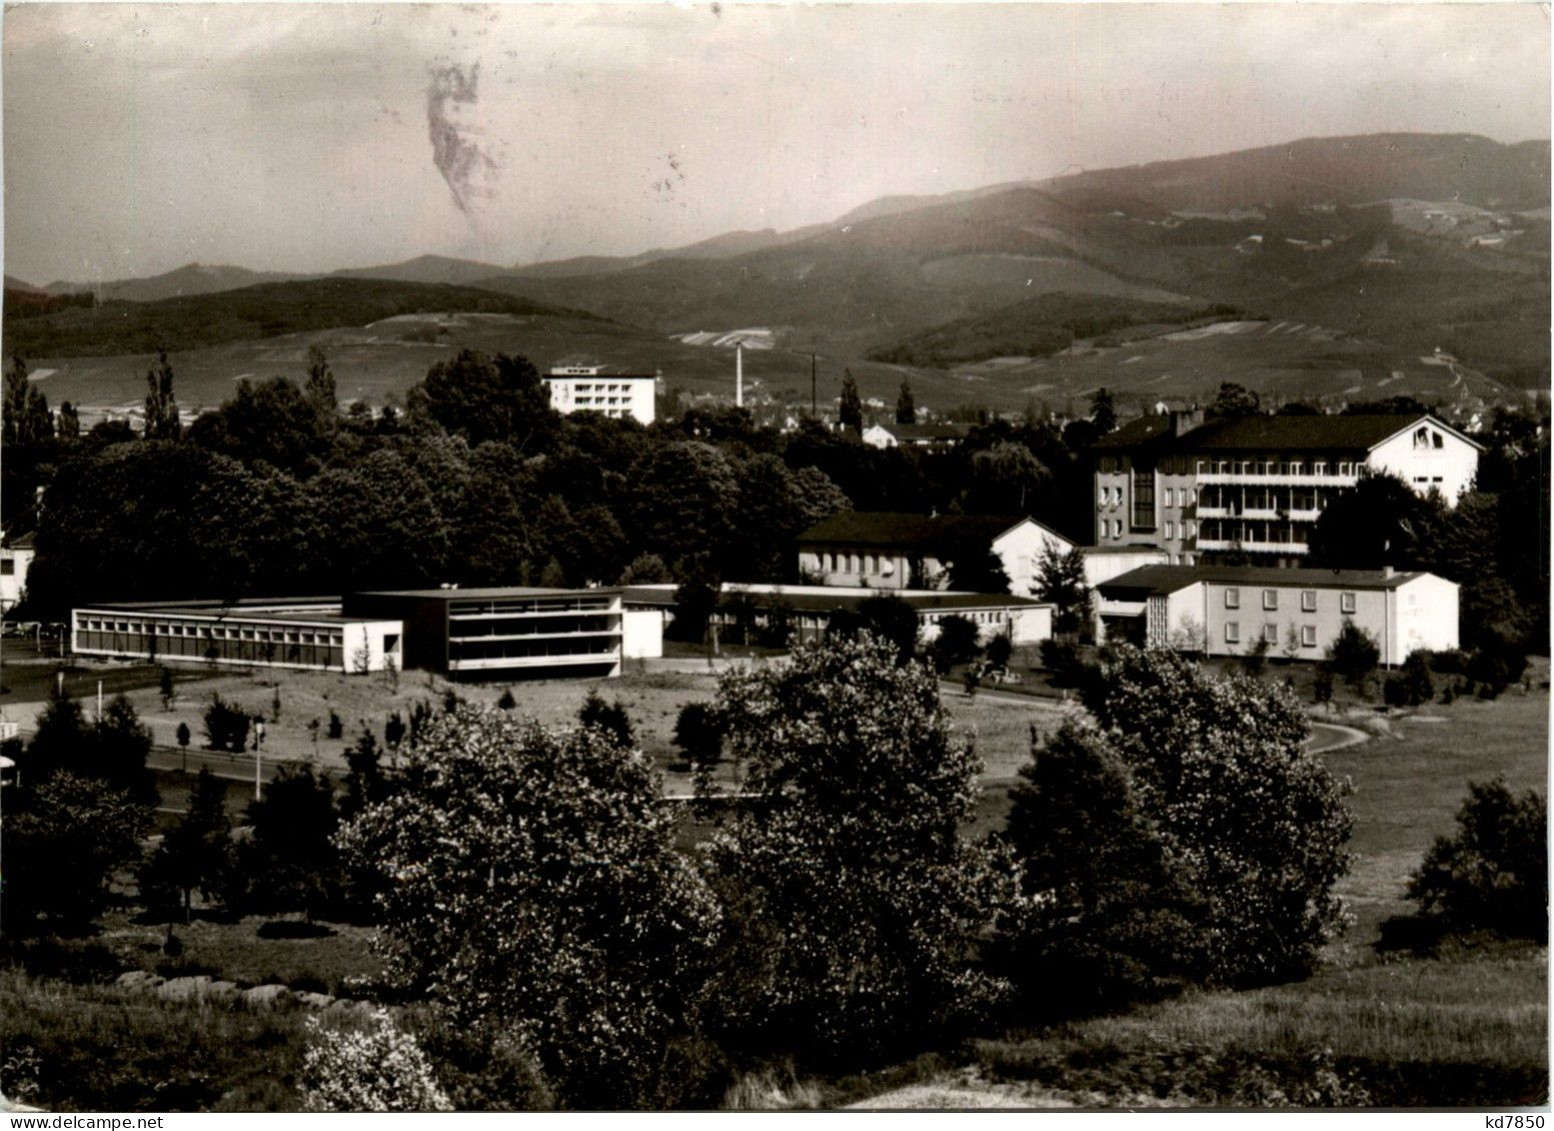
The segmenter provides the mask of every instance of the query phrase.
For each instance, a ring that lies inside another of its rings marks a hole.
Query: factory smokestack
[[[743,379],[742,374],[742,346],[736,346],[736,392],[735,403],[736,407],[742,407],[743,400],[742,399]]]

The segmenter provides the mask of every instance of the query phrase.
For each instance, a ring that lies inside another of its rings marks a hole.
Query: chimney
[[[1169,412],[1170,435],[1179,437],[1204,423],[1204,413],[1202,409],[1194,408],[1183,410],[1173,410]]]
[[[1392,579],[1395,575],[1395,571],[1393,566],[1389,564],[1383,566],[1381,571],[1383,579]]]
[[[736,345],[736,390],[735,403],[736,407],[742,407],[742,345]]]

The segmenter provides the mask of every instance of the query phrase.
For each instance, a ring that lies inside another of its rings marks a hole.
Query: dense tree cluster
[[[199,417],[180,437],[171,369],[163,359],[148,375],[148,434],[138,435],[122,424],[97,426],[85,437],[49,425],[46,404],[18,361],[7,381],[5,490],[17,525],[26,526],[35,487],[46,486],[29,589],[36,609],[53,615],[83,601],[344,591],[369,586],[520,584],[797,580],[795,535],[840,509],[1039,514],[1062,529],[1084,530],[1084,461],[1056,430],[1040,422],[986,424],[951,451],[880,450],[811,422],[787,434],[755,426],[745,409],[694,410],[651,427],[586,413],[563,418],[552,412],[535,368],[527,360],[463,351],[437,365],[408,393],[404,410],[339,407],[327,359],[314,349],[301,385],[287,378],[240,382],[231,400]],[[1001,588],[988,563],[968,563],[956,584]]]

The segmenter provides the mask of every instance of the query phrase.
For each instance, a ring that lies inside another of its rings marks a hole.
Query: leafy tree
[[[672,1048],[688,1029],[691,1006],[703,983],[717,915],[715,903],[686,860],[674,848],[674,817],[660,802],[660,784],[650,765],[594,728],[557,733],[498,712],[462,709],[431,721],[408,755],[403,787],[356,818],[340,835],[348,859],[381,875],[381,939],[391,974],[446,1005],[455,1023],[508,1034],[532,1052],[564,1104],[596,1109],[651,1103]]]
[[[55,429],[45,396],[40,389],[29,381],[26,363],[21,357],[13,356],[11,366],[6,372],[3,408],[3,427],[0,431],[0,442],[12,450],[41,448],[53,437]]]
[[[1270,641],[1264,636],[1260,634],[1249,643],[1243,661],[1243,665],[1247,675],[1254,678],[1258,678],[1262,676],[1266,668],[1267,657],[1272,646]]]
[[[1166,994],[1200,979],[1206,966],[1198,925],[1204,910],[1192,893],[1186,868],[1170,852],[1165,838],[1138,798],[1129,768],[1106,735],[1091,726],[1070,720],[1038,747],[1033,727],[1031,761],[1021,768],[1004,839],[1017,875],[1016,887],[1000,918],[994,963],[1020,988],[1029,1008],[1050,1014],[1081,1013]]]
[[[1360,477],[1354,490],[1341,493],[1324,508],[1310,534],[1309,560],[1312,567],[1363,569],[1378,569],[1389,565],[1402,570],[1429,568],[1440,538],[1443,509],[1439,496],[1421,497],[1395,475],[1368,472]]]
[[[303,912],[309,921],[341,905],[345,884],[340,855],[332,841],[338,825],[332,781],[327,773],[316,774],[311,764],[286,764],[266,786],[263,798],[248,803],[247,823],[252,826],[252,837],[241,852],[241,868],[249,883],[246,903],[251,910],[263,913]]]
[[[701,441],[674,442],[655,449],[632,466],[628,527],[633,531],[633,543],[646,553],[655,553],[672,566],[680,577],[686,576],[690,560],[704,555],[721,577],[738,530],[740,494],[735,466],[722,450]]]
[[[1232,418],[1258,415],[1261,411],[1260,395],[1254,390],[1233,382],[1222,382],[1214,400],[1207,409],[1205,415],[1209,418]]]
[[[91,922],[110,902],[109,884],[115,872],[129,867],[140,860],[140,840],[150,827],[151,809],[102,779],[60,770],[29,780],[25,787],[7,787],[5,819],[0,824],[0,850],[5,860],[5,911],[7,932],[25,933],[35,929],[41,915],[52,930],[80,928]]]
[[[451,359],[433,364],[423,381],[411,388],[406,397],[406,409],[411,419],[433,422],[451,434],[463,435],[473,446],[489,440],[508,442],[520,451],[543,451],[560,424],[556,413],[550,408],[548,394],[534,366],[527,359],[499,354],[493,358],[474,350],[462,349]]]
[[[364,725],[354,745],[345,751],[348,772],[344,780],[345,792],[339,803],[339,818],[343,821],[349,820],[368,806],[383,800],[388,788],[381,762],[382,752],[372,731]]]
[[[1084,555],[1077,546],[1063,553],[1056,543],[1050,540],[1044,543],[1038,567],[1036,596],[1041,600],[1054,605],[1054,631],[1065,634],[1087,634],[1091,623],[1090,591],[1086,580]]]
[[[701,642],[706,636],[709,621],[719,604],[721,589],[717,581],[699,569],[691,573],[675,591],[674,617],[667,631],[675,639],[688,642]]]
[[[579,724],[584,727],[598,730],[623,749],[634,749],[636,744],[634,728],[626,708],[618,699],[612,704],[607,704],[596,689],[591,689],[578,713]]]
[[[88,724],[79,702],[66,693],[52,696],[37,719],[37,729],[25,752],[23,765],[29,777],[40,778],[57,771],[66,771],[84,778],[99,780],[125,793],[136,803],[154,808],[159,797],[146,763],[151,747],[151,737],[128,700],[122,693],[110,701],[101,719]]]
[[[171,915],[181,910],[185,923],[190,920],[192,894],[197,888],[209,899],[231,889],[234,858],[230,818],[226,809],[226,787],[208,768],[201,768],[182,819],[164,837],[158,849],[147,859],[140,873],[141,898],[151,907]]]
[[[869,597],[860,602],[855,610],[838,610],[832,614],[827,627],[827,636],[853,639],[866,632],[894,643],[898,651],[899,662],[905,663],[916,655],[919,636],[919,623],[916,611],[904,600],[889,593]]]
[[[672,580],[667,566],[661,557],[655,554],[642,554],[634,558],[621,575],[619,585],[637,585],[664,584]]]
[[[1409,654],[1402,667],[1401,678],[1407,705],[1418,706],[1430,702],[1435,696],[1435,689],[1429,666],[1429,653],[1423,650],[1416,650]]]
[[[80,439],[81,433],[80,419],[77,408],[68,400],[61,403],[56,421],[56,437],[62,441],[71,442]]]
[[[365,1029],[341,1030],[323,1028],[317,1018],[309,1018],[300,1083],[304,1109],[313,1112],[452,1112],[453,1104],[437,1081],[432,1064],[412,1034],[399,1030],[384,1008],[372,1012]]]
[[[908,381],[903,378],[898,396],[895,413],[896,424],[911,425],[916,423],[916,408],[912,390]]]
[[[988,662],[996,668],[1003,669],[1007,668],[1011,660],[1013,645],[1010,635],[1006,632],[1001,632],[991,637],[986,646],[985,652]]]
[[[975,513],[1009,514],[1028,514],[1038,495],[1052,479],[1051,471],[1036,458],[1025,445],[1011,441],[1001,441],[973,454],[971,461],[971,481],[967,494],[967,509]]]
[[[173,388],[173,371],[165,352],[160,352],[157,366],[147,372],[147,391],[144,403],[144,424],[143,435],[146,440],[178,440],[182,434],[182,428]]]
[[[683,705],[677,717],[673,737],[674,745],[684,753],[686,761],[697,767],[707,767],[721,760],[724,737],[724,725],[716,707],[706,703],[690,703]]]
[[[1357,694],[1365,695],[1367,682],[1377,669],[1381,650],[1374,637],[1367,631],[1359,627],[1349,618],[1345,618],[1342,628],[1326,650],[1326,663],[1333,673],[1344,680]]]
[[[1547,805],[1545,795],[1531,790],[1516,798],[1500,778],[1486,784],[1469,783],[1469,793],[1457,815],[1455,835],[1438,837],[1409,881],[1408,896],[1426,915],[1435,916],[1454,931],[1485,928],[1546,943],[1548,927]]]
[[[1099,387],[1092,396],[1089,418],[1099,436],[1105,436],[1116,429],[1118,423],[1112,394],[1104,387]]]
[[[1353,821],[1344,802],[1349,783],[1332,779],[1320,760],[1304,749],[1308,728],[1303,711],[1284,687],[1235,676],[1219,680],[1169,650],[1141,651],[1123,645],[1085,691],[1085,702],[1131,773],[1138,805],[1159,831],[1165,850],[1182,866],[1189,888],[1202,898],[1201,933],[1209,981],[1235,986],[1306,974],[1314,965],[1321,947],[1340,930],[1344,915],[1332,887],[1350,865],[1345,847]]]
[[[212,693],[212,700],[203,713],[203,731],[208,749],[241,753],[246,750],[251,719],[245,710],[219,697],[219,693]]]
[[[238,382],[234,397],[215,411],[203,413],[190,427],[188,439],[213,452],[223,454],[251,466],[261,461],[290,474],[305,478],[315,471],[327,447],[326,438],[321,434],[314,406],[294,383],[280,376],[255,384],[245,379]]]
[[[325,433],[332,432],[337,425],[339,412],[338,395],[336,381],[325,355],[317,345],[310,345],[307,354],[307,377],[303,389],[304,395],[316,413],[320,430]]]
[[[730,980],[713,1013],[725,1041],[752,1051],[804,1050],[818,1059],[851,1060],[913,1045],[929,1030],[943,1031],[987,1008],[998,987],[966,964],[967,946],[987,920],[986,859],[956,832],[975,804],[978,761],[969,746],[952,738],[932,673],[920,664],[899,664],[895,645],[868,637],[800,648],[782,668],[731,671],[721,678],[718,705],[727,722],[730,751],[745,769],[744,790],[734,803],[731,821],[707,846],[715,877],[732,902],[725,960]]]
[[[851,428],[855,433],[861,433],[863,425],[862,403],[857,384],[848,369],[844,369],[838,412],[838,421],[843,428]]]
[[[968,618],[955,614],[943,616],[939,623],[939,632],[932,645],[935,662],[940,672],[947,672],[956,665],[969,663],[981,652],[978,627]]]
[[[946,563],[949,589],[984,594],[1005,594],[1009,592],[1010,583],[1001,558],[995,553],[985,538],[956,533],[949,543],[939,548],[937,555],[939,560]]]

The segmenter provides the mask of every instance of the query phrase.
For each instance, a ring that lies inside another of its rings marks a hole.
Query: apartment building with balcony
[[[549,391],[551,408],[563,414],[592,410],[612,418],[632,417],[645,425],[653,424],[655,417],[657,379],[655,375],[613,373],[598,365],[560,365],[552,368],[549,375],[542,378]]]
[[[1204,421],[1201,412],[1173,412],[1139,418],[1093,446],[1097,546],[1155,545],[1165,550],[1172,564],[1213,563],[1232,556],[1263,565],[1296,566],[1306,558],[1312,527],[1330,501],[1369,471],[1395,474],[1421,495],[1437,490],[1451,505],[1471,486],[1482,446],[1433,416],[1251,416]]]

